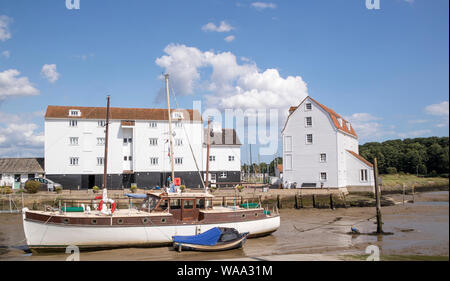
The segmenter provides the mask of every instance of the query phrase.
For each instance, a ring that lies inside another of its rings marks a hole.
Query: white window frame
[[[70,166],[78,166],[79,164],[79,157],[70,157],[69,160]]]
[[[209,158],[210,163],[211,162],[215,162],[216,160],[215,155],[210,155]]]
[[[284,152],[292,152],[292,147],[293,141],[292,143],[293,137],[291,136],[285,136],[284,139]]]
[[[82,116],[81,115],[81,114],[80,110],[71,109],[70,111],[69,109],[69,116],[76,117]]]
[[[235,156],[231,155],[229,156],[228,157],[228,161],[230,162],[235,161]]]
[[[97,145],[105,145],[105,138],[103,137],[97,137]]]
[[[157,122],[153,122],[155,121],[151,122],[150,121],[149,126],[151,128],[157,128]]]
[[[293,170],[293,155],[291,154],[285,154],[285,157],[284,157],[286,161],[284,162],[286,162],[286,166],[282,168],[285,169],[283,170],[289,171]]]
[[[176,157],[178,158],[174,158],[174,164],[177,165],[182,165],[183,163],[183,158],[181,157]]]
[[[158,144],[158,138],[149,138],[149,145],[152,146],[157,146]]]
[[[98,127],[105,127],[106,125],[106,121],[104,120],[99,120],[98,123]]]
[[[183,139],[179,138],[178,138],[176,139],[175,140],[175,146],[182,146],[183,144]]]
[[[327,172],[320,172],[319,176],[320,182],[325,182],[329,179],[328,178]],[[325,175],[325,179],[323,179],[323,177],[321,176]]]
[[[305,143],[308,145],[312,145],[313,143],[313,134],[306,134],[305,137]],[[311,136],[311,142],[309,142],[308,137],[309,136]]]
[[[326,163],[327,161],[327,154],[325,153],[320,153],[319,158],[319,162],[322,163]],[[324,158],[322,157],[323,155],[324,157]]]
[[[159,158],[157,157],[150,157],[150,165],[153,166],[157,166],[159,162]]]
[[[220,171],[219,178],[225,179],[226,177],[227,179],[227,172],[226,171],[222,171],[221,173]]]
[[[177,121],[176,123],[175,121],[175,127],[180,128],[182,127],[182,122],[181,121]]]
[[[72,146],[78,146],[79,144],[78,139],[79,141],[79,137],[69,137],[69,144]]]
[[[103,166],[104,164],[104,157],[97,157],[97,166]]]
[[[69,127],[77,127],[78,120],[72,119],[70,119],[69,122]]]
[[[368,169],[360,169],[360,182],[368,182]]]
[[[306,103],[305,104],[305,111],[311,111],[312,109],[312,103],[310,102]],[[310,107],[308,110],[308,105],[310,105]]]
[[[312,116],[311,118],[311,116],[307,116],[306,118],[305,116],[305,127],[306,127],[308,128],[313,126]],[[310,120],[310,124],[308,124],[308,120]]]

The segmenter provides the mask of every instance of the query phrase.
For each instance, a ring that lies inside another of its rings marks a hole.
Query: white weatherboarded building
[[[344,120],[339,114],[308,96],[297,106],[291,107],[284,127],[282,131],[283,145],[283,183],[286,187],[307,188],[336,188],[358,186],[374,186],[373,165],[358,154],[358,137],[351,124]]]
[[[169,153],[169,129],[167,109],[133,108],[125,108],[111,107],[110,112],[108,155],[108,188],[118,189],[135,183],[140,187],[152,187],[166,185],[167,179],[171,173],[171,165]],[[64,188],[90,188],[95,185],[101,187],[103,183],[106,107],[52,106],[48,106],[45,118],[45,172],[47,177],[63,185]],[[175,177],[181,177],[181,183],[189,187],[201,187],[201,177],[205,177],[206,159],[205,131],[200,113],[195,110],[181,110],[172,110],[173,152]],[[210,167],[211,178],[218,182],[238,182],[240,178],[240,143],[235,131],[233,129],[215,135],[224,142],[213,143],[210,153],[213,157]]]

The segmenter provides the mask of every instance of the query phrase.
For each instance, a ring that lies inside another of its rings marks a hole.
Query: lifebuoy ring
[[[110,199],[108,199],[109,203],[113,204],[112,205],[111,209],[111,213],[113,213],[114,212],[116,208],[116,204],[114,200]],[[102,210],[102,205],[103,207],[104,202],[102,199],[99,203],[97,210],[100,211]],[[98,199],[100,199],[99,197]]]

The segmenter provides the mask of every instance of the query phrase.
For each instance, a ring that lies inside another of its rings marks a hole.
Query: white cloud
[[[344,119],[351,123],[351,124],[359,138],[364,141],[370,141],[381,138],[385,136],[391,135],[395,135],[394,127],[386,127],[378,121],[383,119],[372,115],[368,113],[355,113],[350,116],[345,116]]]
[[[202,27],[202,30],[206,32],[228,32],[234,29],[234,27],[224,21],[221,21],[220,25],[218,26],[215,24],[211,22],[208,23]]]
[[[235,40],[235,36],[233,35],[231,35],[226,37],[223,39],[227,42],[231,42]]]
[[[287,114],[289,107],[297,104],[307,96],[307,85],[300,76],[281,77],[277,69],[258,70],[256,64],[245,60],[240,65],[232,52],[219,52],[209,51],[203,52],[194,47],[189,47],[182,45],[170,44],[163,50],[168,54],[156,59],[156,63],[172,76],[172,83],[179,94],[191,94],[195,90],[203,90],[214,93],[205,97],[209,105],[224,108],[259,109],[276,108]],[[210,76],[201,79],[200,70],[205,68],[212,69]]]
[[[31,121],[35,113],[15,114],[0,112],[0,157],[22,157],[43,156],[44,140],[44,133],[39,131],[37,125]]]
[[[405,133],[398,133],[398,136],[402,138],[406,138],[423,137],[429,135],[432,131],[428,129],[423,129],[425,130],[418,130],[412,131]]]
[[[23,96],[38,95],[40,91],[33,87],[33,85],[29,81],[27,77],[18,77],[20,74],[20,72],[14,69],[10,69],[0,73],[0,100],[1,100],[7,97],[16,96]]]
[[[6,58],[8,58],[6,59],[10,58],[10,52],[7,50],[3,51],[2,51],[1,55]]]
[[[5,41],[11,38],[11,34],[9,30],[9,25],[12,21],[12,19],[5,15],[0,15],[0,41]]]
[[[444,101],[438,104],[433,104],[425,107],[425,112],[429,114],[437,116],[441,116],[448,117],[449,115],[449,103],[448,101]]]
[[[268,2],[254,2],[250,5],[254,8],[258,10],[271,9],[275,9],[277,7],[276,4]]]
[[[56,82],[58,79],[60,74],[57,72],[55,64],[46,64],[42,67],[41,74],[41,75],[47,79],[48,79],[49,82],[52,83]]]

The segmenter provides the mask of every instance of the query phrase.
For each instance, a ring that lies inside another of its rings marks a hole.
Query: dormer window
[[[306,103],[305,106],[305,110],[308,111],[312,110],[312,103]]]
[[[81,116],[81,114],[80,110],[69,110],[69,116],[73,117],[77,117]]]
[[[182,112],[172,112],[172,118],[175,119],[183,119],[183,115]]]
[[[343,120],[340,118],[338,118],[338,121],[341,128],[343,125]]]

